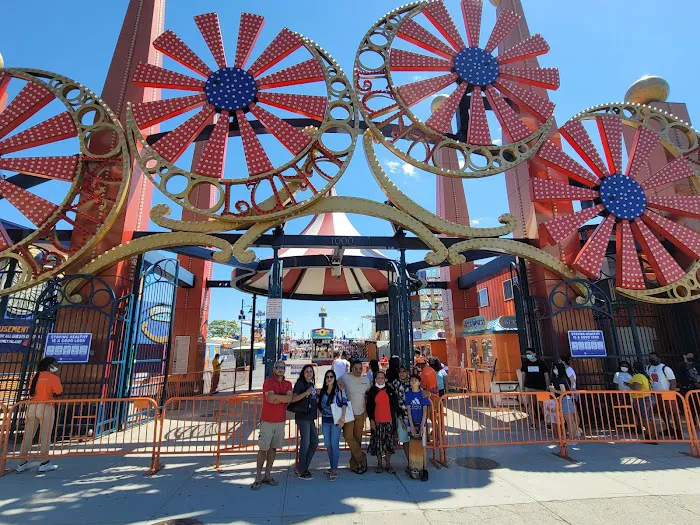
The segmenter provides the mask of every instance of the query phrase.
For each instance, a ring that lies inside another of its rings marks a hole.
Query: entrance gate
[[[165,400],[165,395],[170,357],[174,311],[178,280],[179,266],[177,259],[163,259],[142,270],[134,318],[135,322],[132,341],[129,346],[131,356],[128,374],[129,382],[127,389],[128,397],[150,397],[158,401],[161,406]]]

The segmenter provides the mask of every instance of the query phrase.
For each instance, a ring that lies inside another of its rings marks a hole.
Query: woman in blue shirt
[[[435,370],[437,377],[438,389],[440,398],[446,394],[447,373],[443,368],[441,361],[436,357],[432,357],[429,361],[430,366]]]
[[[337,478],[337,474],[340,452],[340,436],[344,425],[347,405],[347,398],[344,392],[336,380],[336,373],[332,370],[328,370],[324,377],[324,385],[321,394],[318,399],[318,408],[322,416],[322,431],[326,444],[330,465],[330,471],[328,471],[329,481],[335,481]],[[332,404],[342,409],[341,418],[336,422],[333,417]]]

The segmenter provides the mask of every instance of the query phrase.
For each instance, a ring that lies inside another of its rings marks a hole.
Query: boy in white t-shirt
[[[662,362],[656,353],[651,353],[649,356],[650,365],[646,367],[646,373],[652,379],[652,391],[668,391],[675,392],[677,389],[677,381],[673,370]],[[671,423],[666,431],[670,436],[676,439],[682,439],[683,435],[682,430],[679,407],[675,400],[664,400],[662,404],[657,400],[661,413],[660,415],[663,422]]]

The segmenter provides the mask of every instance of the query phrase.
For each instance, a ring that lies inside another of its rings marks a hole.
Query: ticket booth
[[[492,383],[508,383],[517,382],[517,370],[521,365],[520,349],[517,331],[517,322],[515,316],[504,316],[488,321],[482,315],[464,320],[462,336],[465,340],[466,349],[460,359],[469,374],[470,390],[478,392],[492,392]]]

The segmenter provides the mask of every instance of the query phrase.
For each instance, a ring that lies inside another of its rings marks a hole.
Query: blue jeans
[[[340,451],[340,439],[342,428],[333,423],[326,423],[324,422],[322,426],[322,431],[327,449],[331,470],[337,470],[339,461]]]
[[[298,472],[302,473],[307,472],[312,459],[318,446],[318,438],[315,420],[296,420],[300,435],[298,457]]]

